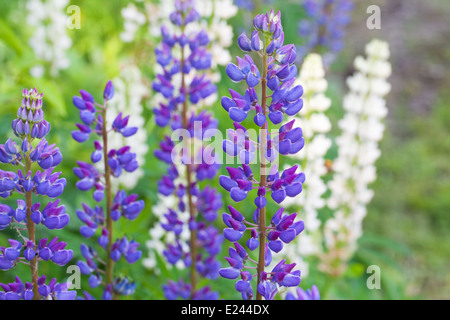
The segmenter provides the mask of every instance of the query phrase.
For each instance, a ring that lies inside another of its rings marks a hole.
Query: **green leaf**
[[[26,46],[20,41],[20,37],[15,34],[15,33],[8,25],[3,19],[0,19],[0,40],[1,40],[8,46],[14,50],[19,56],[23,54],[23,48]]]

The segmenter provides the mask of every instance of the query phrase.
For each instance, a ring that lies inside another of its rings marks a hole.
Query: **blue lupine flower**
[[[42,212],[42,220],[44,225],[49,229],[55,229],[59,230],[63,228],[68,224],[69,220],[69,215],[65,213],[65,206],[58,206],[60,201],[59,199],[54,202],[49,202]]]
[[[298,166],[287,169],[280,174],[276,164],[269,165],[277,160],[278,155],[294,154],[303,148],[304,142],[301,128],[294,128],[294,120],[281,125],[275,135],[268,131],[268,119],[275,125],[283,123],[285,115],[292,116],[299,112],[303,105],[302,95],[303,91],[302,86],[294,86],[297,70],[296,64],[296,47],[292,44],[284,45],[284,34],[281,22],[281,14],[272,10],[268,13],[257,15],[252,22],[255,29],[249,38],[244,32],[238,38],[238,44],[243,52],[257,52],[262,59],[263,72],[259,71],[251,57],[247,55],[243,58],[237,57],[237,64],[230,63],[225,70],[232,82],[240,82],[246,80],[247,88],[244,95],[230,89],[231,97],[223,97],[221,101],[223,107],[235,123],[236,130],[229,130],[229,140],[224,141],[223,148],[229,156],[238,156],[242,166],[237,168],[227,167],[228,175],[219,176],[219,184],[230,193],[230,197],[236,202],[243,201],[253,189],[257,190],[254,202],[256,209],[253,215],[253,223],[248,222],[240,212],[229,205],[230,214],[224,213],[222,217],[227,227],[223,232],[225,238],[234,243],[236,249],[230,248],[227,260],[230,266],[219,270],[220,276],[230,279],[238,279],[235,285],[236,290],[241,293],[243,299],[253,298],[252,279],[257,278],[257,299],[265,298],[270,301],[274,298],[280,286],[291,287],[299,286],[300,280],[300,270],[293,271],[295,264],[286,264],[284,260],[277,264],[270,273],[264,270],[272,261],[272,252],[280,252],[284,244],[289,243],[303,231],[304,225],[302,221],[295,221],[296,213],[283,215],[283,207],[273,215],[270,225],[265,225],[268,192],[276,203],[280,203],[287,197],[294,197],[301,192],[305,177],[304,173],[296,173]],[[252,141],[247,130],[240,123],[254,110],[254,121],[261,129],[256,143]],[[238,242],[249,229],[251,234],[245,243],[251,252],[259,247],[259,261],[250,260],[247,252]],[[257,152],[261,153],[259,182],[249,164]],[[249,262],[257,265],[257,274],[253,275],[244,269]],[[262,85],[261,98],[257,96],[255,86]]]
[[[38,290],[40,295],[45,299],[58,300],[74,300],[76,297],[76,291],[68,291],[68,283],[63,283],[61,284],[57,283],[55,278],[52,279],[48,285],[46,285],[46,278],[47,277],[43,276],[38,279],[39,288]]]
[[[222,187],[226,190],[230,192],[230,195],[234,201],[239,202],[243,200],[247,197],[248,192],[252,190],[253,186],[253,173],[249,165],[245,164],[242,164],[242,167],[235,168],[229,167],[226,168],[230,176],[223,175],[219,177],[219,182]]]
[[[131,281],[127,278],[117,278],[114,283],[113,286],[113,291],[118,293],[118,294],[126,296],[133,295],[135,291],[136,287],[135,281]]]
[[[60,290],[60,287],[52,286],[44,295],[37,274],[38,264],[42,261],[51,261],[60,266],[66,265],[73,258],[73,251],[65,249],[66,243],[57,241],[57,237],[48,243],[47,239],[37,240],[34,225],[42,223],[48,230],[61,230],[69,223],[70,217],[65,211],[65,205],[59,206],[60,200],[56,199],[61,195],[66,186],[66,179],[60,178],[61,172],[52,172],[62,162],[62,155],[59,148],[47,141],[46,137],[50,131],[51,125],[44,119],[43,104],[43,94],[34,89],[22,89],[23,100],[17,112],[17,117],[12,123],[12,129],[16,137],[20,139],[19,143],[8,139],[5,144],[0,145],[0,163],[24,167],[16,172],[7,172],[0,169],[0,196],[7,199],[14,193],[24,194],[24,199],[17,199],[17,207],[13,208],[6,205],[0,205],[0,230],[4,230],[9,226],[17,231],[22,240],[9,239],[9,247],[0,247],[0,270],[9,270],[15,267],[17,263],[27,261],[32,271],[32,280],[24,284],[17,276],[15,283],[5,284],[0,284],[4,291],[0,295],[0,300],[14,300],[21,299],[26,300],[47,298],[58,299],[65,298],[73,300],[76,296],[76,291]],[[40,202],[34,202],[33,196],[45,196],[56,200],[47,204],[44,210],[40,211]],[[21,234],[21,228],[17,228],[14,223],[26,224],[28,233],[27,238]],[[37,164],[42,170],[32,170]]]
[[[157,183],[158,193],[164,196],[174,196],[178,199],[176,208],[167,208],[161,223],[163,229],[176,235],[174,242],[168,244],[162,253],[170,264],[175,264],[181,261],[194,272],[208,279],[217,279],[220,264],[215,257],[220,251],[223,237],[211,223],[217,218],[217,212],[222,205],[221,195],[209,186],[201,190],[197,182],[214,178],[220,167],[214,154],[201,147],[192,150],[184,145],[186,141],[195,139],[202,140],[212,137],[217,131],[218,121],[205,111],[195,112],[190,109],[190,105],[197,105],[217,91],[216,87],[204,72],[211,67],[212,55],[208,52],[209,38],[205,30],[189,33],[184,31],[188,24],[200,18],[192,0],[175,0],[175,12],[170,14],[170,21],[175,27],[173,33],[165,26],[161,27],[162,43],[155,49],[156,61],[162,68],[152,85],[153,90],[163,96],[164,100],[154,107],[155,123],[161,127],[169,126],[173,131],[182,129],[186,136],[178,142],[183,143],[182,156],[175,160],[173,153],[176,143],[166,136],[154,154],[160,160],[168,165],[168,170]],[[218,294],[211,291],[209,287],[197,288],[197,283],[185,283],[181,278],[178,282],[170,281],[162,288],[167,299],[218,299]],[[182,231],[188,229],[193,238],[186,244],[181,239]],[[189,212],[188,221],[183,221],[181,212]],[[181,75],[181,83],[173,81]],[[190,81],[184,76],[190,73]],[[192,251],[196,252],[196,256],[192,256]]]
[[[0,300],[32,300],[34,296],[33,289],[33,284],[29,282],[23,283],[21,279],[17,275],[15,278],[15,282],[7,284],[0,283],[0,287],[5,291],[0,293]]]
[[[274,175],[269,176],[272,182],[271,187],[271,196],[274,201],[280,203],[287,197],[294,197],[298,195],[302,190],[302,185],[305,180],[305,176],[304,173],[295,173],[299,165],[296,165],[292,167],[283,171],[280,178],[278,172]]]
[[[94,148],[90,157],[91,162],[99,165],[103,159],[103,171],[93,164],[81,161],[77,161],[78,166],[74,168],[74,173],[79,179],[75,186],[82,191],[88,191],[93,190],[93,198],[98,205],[92,208],[83,203],[82,210],[76,210],[78,218],[84,223],[80,228],[80,234],[86,238],[94,237],[100,227],[101,232],[97,240],[98,245],[106,251],[106,258],[101,258],[93,248],[82,244],[81,249],[85,261],[78,261],[77,265],[80,269],[82,274],[90,274],[89,283],[92,289],[104,285],[102,299],[110,300],[119,295],[128,295],[134,292],[134,284],[127,285],[114,276],[114,268],[108,268],[104,272],[94,260],[107,261],[108,264],[117,261],[123,256],[128,263],[134,263],[141,258],[142,252],[138,250],[139,244],[134,240],[129,241],[126,236],[113,242],[113,231],[112,222],[116,222],[122,217],[131,220],[135,220],[144,208],[144,202],[135,194],[129,195],[123,190],[118,190],[113,198],[111,178],[118,177],[125,171],[132,172],[136,170],[139,165],[136,159],[136,154],[131,151],[128,145],[114,150],[107,145],[107,134],[119,134],[125,138],[129,138],[137,132],[138,128],[127,125],[130,117],[119,113],[113,120],[110,128],[106,128],[103,119],[106,119],[108,109],[107,102],[114,98],[114,86],[112,81],[108,81],[103,92],[103,105],[96,103],[93,95],[84,90],[80,90],[80,96],[73,97],[73,103],[80,111],[80,118],[83,124],[76,124],[79,130],[72,132],[72,138],[81,143],[87,141],[93,133],[99,135],[100,139],[94,141]],[[84,298],[90,300],[94,297],[85,291]],[[107,204],[106,210],[101,204],[104,200]]]
[[[223,150],[229,155],[234,157],[238,156],[241,163],[246,164],[252,163],[255,158],[256,147],[256,143],[251,140],[249,133],[243,126],[235,122],[234,124],[235,130],[229,129],[228,134],[229,140],[225,139],[223,142]]]

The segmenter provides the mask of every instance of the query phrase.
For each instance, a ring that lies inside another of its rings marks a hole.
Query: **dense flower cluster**
[[[346,113],[339,123],[342,134],[337,138],[338,150],[338,155],[333,164],[333,179],[328,183],[331,194],[327,205],[334,210],[334,216],[326,222],[323,230],[326,250],[321,256],[322,263],[321,269],[332,275],[339,275],[344,271],[348,260],[356,250],[357,240],[362,235],[362,222],[367,212],[366,206],[373,196],[373,191],[368,188],[369,184],[376,179],[376,168],[374,164],[381,152],[377,146],[383,135],[384,127],[382,120],[387,114],[387,109],[384,97],[390,90],[390,85],[386,80],[391,72],[391,66],[387,60],[390,54],[388,44],[383,41],[375,39],[366,45],[367,58],[358,56],[354,63],[357,72],[346,80],[350,91],[344,98],[344,108]]]
[[[242,164],[239,168],[227,167],[229,175],[220,177],[220,185],[229,192],[232,199],[237,202],[242,201],[255,191],[257,192],[254,202],[256,208],[251,222],[232,206],[228,206],[230,214],[224,213],[223,220],[228,228],[224,229],[224,237],[234,244],[234,248],[230,246],[228,261],[230,267],[220,269],[219,273],[223,278],[238,279],[235,287],[244,299],[253,299],[255,294],[251,282],[254,277],[257,281],[256,299],[273,300],[280,287],[297,287],[301,280],[299,270],[294,270],[295,263],[289,264],[283,259],[269,272],[264,269],[272,263],[272,252],[279,253],[285,245],[291,242],[304,230],[304,221],[295,221],[297,213],[289,214],[284,212],[284,208],[280,208],[270,219],[270,224],[266,226],[267,193],[277,203],[281,203],[288,197],[295,197],[301,192],[305,176],[303,172],[297,172],[297,165],[280,172],[276,163],[279,155],[295,154],[304,147],[304,140],[301,127],[294,128],[294,119],[269,132],[268,127],[270,121],[274,126],[282,123],[285,115],[293,116],[299,112],[303,105],[303,89],[301,85],[294,85],[297,73],[297,69],[294,63],[296,59],[296,47],[291,44],[284,45],[284,34],[279,11],[276,15],[272,9],[269,13],[257,15],[253,20],[254,30],[249,38],[244,32],[238,37],[238,44],[242,51],[250,53],[243,58],[237,57],[237,64],[230,63],[225,71],[233,82],[246,82],[247,88],[244,95],[230,89],[231,98],[222,97],[222,105],[235,123],[235,130],[229,130],[229,139],[223,143],[224,151],[231,156],[237,156]],[[252,140],[248,130],[241,124],[253,110],[255,115],[253,120],[257,126],[261,128],[257,141]],[[244,235],[246,231],[250,231],[250,237],[246,242],[249,252],[259,249],[258,261],[252,259],[248,251],[238,242]],[[262,57],[262,73],[250,56],[251,51],[257,53]],[[259,154],[259,182],[250,164]],[[261,98],[259,99],[254,88],[261,84]],[[254,267],[245,266],[248,262],[256,264],[256,274],[250,272]],[[268,89],[272,92],[269,96]]]
[[[93,208],[87,204],[82,203],[82,210],[77,210],[77,216],[83,223],[79,232],[86,238],[90,238],[99,233],[98,245],[106,251],[106,258],[102,258],[92,246],[81,245],[81,252],[85,260],[81,260],[76,263],[83,274],[90,275],[89,284],[92,288],[104,285],[103,299],[111,299],[119,295],[129,295],[133,293],[134,283],[128,279],[123,279],[114,276],[114,265],[122,256],[130,264],[135,263],[143,253],[138,249],[139,245],[134,239],[130,239],[125,235],[114,240],[113,233],[113,223],[118,221],[122,217],[128,220],[135,220],[144,208],[144,201],[138,199],[136,194],[128,195],[125,190],[119,190],[113,195],[111,178],[119,178],[123,172],[133,172],[138,169],[139,165],[136,159],[136,154],[132,152],[129,146],[123,146],[117,149],[111,148],[108,144],[108,138],[111,133],[127,138],[136,134],[138,128],[130,125],[129,120],[131,116],[119,113],[112,122],[103,121],[108,118],[108,102],[114,97],[115,89],[111,81],[106,84],[103,95],[103,104],[97,103],[92,95],[84,90],[80,90],[80,96],[73,96],[73,104],[78,108],[80,117],[82,123],[76,124],[79,129],[72,132],[72,136],[77,142],[82,143],[88,140],[91,135],[99,137],[93,144],[94,149],[91,155],[92,164],[79,160],[73,172],[79,179],[75,186],[82,191],[93,191],[93,197],[96,204]],[[93,165],[103,160],[103,172]],[[89,299],[93,298],[90,294],[86,293],[84,298]],[[104,265],[104,270],[100,265]]]
[[[303,6],[308,18],[300,21],[298,26],[300,37],[306,38],[306,43],[298,47],[299,53],[299,57],[303,59],[309,52],[318,52],[322,55],[325,65],[329,65],[332,61],[337,53],[341,51],[343,47],[343,38],[345,34],[345,29],[351,20],[351,13],[354,7],[353,0],[304,0]]]
[[[171,281],[163,287],[166,298],[217,299],[219,295],[207,288],[197,288],[196,274],[209,279],[217,278],[220,264],[215,257],[220,251],[223,237],[212,224],[217,219],[217,212],[222,206],[221,196],[217,191],[209,187],[201,189],[198,182],[213,179],[219,168],[214,157],[202,147],[198,147],[194,140],[203,140],[216,130],[218,121],[205,111],[196,112],[189,106],[194,106],[216,92],[216,87],[204,73],[211,67],[212,56],[207,49],[210,39],[205,31],[188,32],[190,24],[198,20],[200,16],[193,5],[193,1],[175,1],[175,11],[170,14],[173,32],[166,26],[161,27],[162,43],[155,50],[157,60],[163,71],[157,75],[152,88],[165,98],[154,110],[156,124],[161,127],[170,126],[174,133],[180,132],[180,136],[166,136],[160,144],[160,149],[155,151],[155,156],[169,166],[167,173],[158,183],[158,193],[164,197],[164,203],[171,203],[170,208],[160,204],[156,211],[161,214],[159,224],[149,232],[156,236],[160,227],[166,235],[167,247],[161,252],[170,264],[190,268],[190,283],[185,282],[182,278],[176,282]],[[149,247],[154,250],[156,238],[149,242]],[[151,262],[145,265],[152,267]],[[183,141],[175,141],[181,137]]]
[[[60,266],[66,265],[73,258],[73,251],[65,248],[67,243],[59,241],[56,237],[49,241],[45,238],[38,240],[35,233],[35,227],[41,224],[50,230],[61,230],[68,224],[70,219],[59,199],[49,203],[41,209],[41,203],[33,201],[33,196],[45,196],[54,200],[61,195],[66,185],[66,179],[60,178],[61,172],[52,172],[62,162],[62,156],[58,147],[54,144],[49,145],[46,138],[50,130],[50,124],[44,119],[43,104],[43,94],[34,89],[23,89],[22,94],[23,98],[17,113],[17,118],[12,123],[12,129],[19,142],[8,139],[5,144],[0,145],[0,163],[22,167],[24,171],[19,168],[16,172],[0,170],[0,196],[6,199],[16,194],[24,197],[16,200],[17,205],[0,204],[0,231],[9,227],[17,231],[21,240],[9,239],[9,246],[0,246],[0,270],[4,271],[13,269],[19,262],[29,266],[32,274],[31,282],[23,283],[17,276],[15,282],[7,284],[0,284],[4,291],[0,295],[0,300],[22,299],[26,300],[53,299],[75,299],[77,291],[68,291],[68,286],[56,284],[56,279],[52,279],[50,286],[45,286],[45,275],[38,276],[38,264],[42,261],[51,261]],[[24,230],[28,231],[26,235],[21,234]],[[34,172],[35,167],[41,168]]]

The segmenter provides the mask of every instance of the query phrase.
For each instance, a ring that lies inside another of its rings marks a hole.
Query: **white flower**
[[[125,20],[124,25],[124,31],[120,33],[120,38],[125,42],[133,42],[135,34],[140,27],[146,23],[146,16],[138,10],[136,6],[132,3],[129,3],[127,7],[123,8],[121,11],[122,16]]]
[[[335,140],[338,146],[338,155],[333,164],[333,178],[328,184],[331,194],[327,204],[329,208],[334,209],[334,216],[324,224],[324,236],[325,252],[319,255],[321,259],[320,269],[333,275],[338,275],[345,271],[346,264],[357,248],[357,240],[362,234],[362,222],[367,212],[366,207],[375,193],[369,189],[369,184],[376,180],[376,171],[375,162],[381,154],[377,144],[382,138],[384,130],[383,118],[387,115],[387,110],[384,97],[390,90],[390,84],[385,80],[391,73],[390,63],[386,60],[389,55],[388,44],[379,40],[372,40],[366,47],[367,58],[356,57],[354,64],[357,72],[346,80],[350,91],[343,99],[343,106],[346,114],[339,122],[339,126],[343,133]],[[341,262],[337,266],[336,262]]]
[[[28,42],[38,60],[46,61],[50,67],[50,75],[57,76],[60,70],[67,69],[70,65],[70,61],[65,52],[72,46],[72,40],[66,32],[67,28],[66,24],[67,16],[64,10],[70,1],[67,0],[29,0],[26,5],[27,11],[26,23],[35,30]],[[30,70],[32,76],[43,76],[44,74],[42,65],[37,65]]]

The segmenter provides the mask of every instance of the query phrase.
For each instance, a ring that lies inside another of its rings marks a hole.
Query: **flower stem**
[[[108,233],[108,242],[106,250],[107,254],[106,265],[106,284],[112,284],[113,280],[114,262],[111,257],[113,237],[113,221],[111,215],[112,202],[111,181],[111,175],[110,168],[108,162],[108,135],[106,123],[107,115],[106,101],[105,100],[102,111],[103,123],[102,129],[103,147],[103,152],[105,176],[105,186],[106,208],[106,226]]]
[[[266,222],[266,213],[265,206],[259,210],[259,254],[257,270],[258,276],[257,280],[257,284],[259,284],[261,275],[264,270],[265,256],[265,244]],[[267,181],[267,167],[265,155],[265,148],[267,145],[267,119],[262,128],[261,136],[260,157],[260,187],[266,187]],[[263,61],[262,65],[263,69],[263,74],[261,80],[262,89],[261,102],[261,107],[262,107],[264,116],[266,116],[267,110],[266,104],[267,96],[267,55],[265,52],[262,57]],[[256,300],[262,300],[262,296],[258,291],[257,293]]]
[[[32,201],[32,191],[25,192],[26,202],[26,206],[27,226],[28,236],[29,240],[36,244],[35,229],[35,225],[31,218],[31,213],[32,215],[31,209],[33,204]],[[30,266],[31,276],[33,287],[33,300],[39,300],[38,283],[38,265],[37,254],[30,262]],[[26,155],[26,175],[31,169],[32,162],[28,151]]]
[[[190,242],[189,244],[190,248],[191,260],[190,271],[191,293],[191,299],[196,291],[197,283],[196,258],[197,254],[197,233],[195,229],[190,230]],[[195,208],[193,202],[191,190],[192,181],[191,170],[191,163],[185,164],[186,168],[186,180],[187,185],[186,187],[188,202],[190,221],[195,220],[196,216]],[[181,47],[181,57],[180,61],[181,77],[181,87],[180,91],[184,94],[187,92],[186,87],[186,83],[184,71],[183,72],[184,66],[185,54],[184,47]],[[188,112],[187,99],[185,98],[183,103],[182,114],[182,124],[184,129],[187,130],[188,126]],[[191,149],[187,137],[184,142],[184,152],[189,152],[190,154]]]

